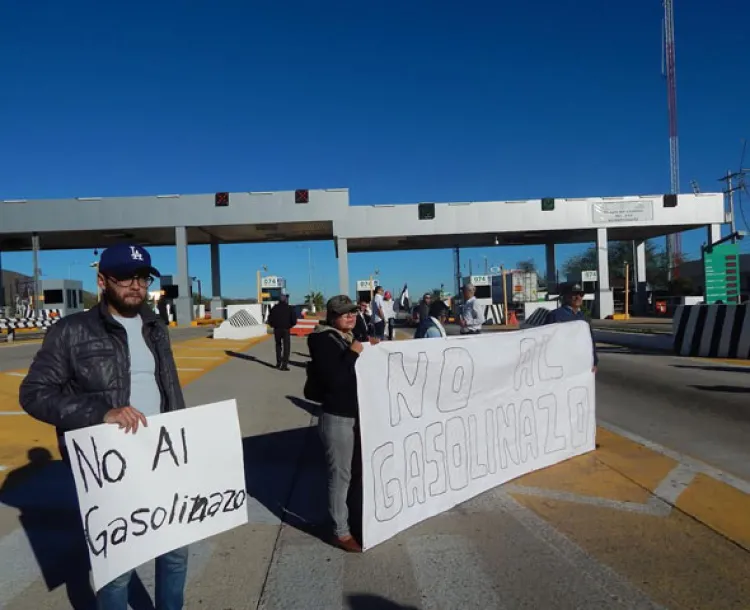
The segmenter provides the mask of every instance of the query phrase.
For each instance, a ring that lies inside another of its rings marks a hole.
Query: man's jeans
[[[184,603],[184,592],[187,574],[188,554],[188,547],[183,547],[156,558],[155,563],[155,610],[182,610]],[[120,576],[103,587],[97,594],[97,610],[128,610],[128,594],[132,571]]]
[[[334,534],[338,537],[345,537],[350,535],[349,513],[347,502],[352,481],[352,464],[355,451],[356,441],[355,418],[322,413],[320,417],[318,427],[325,449],[328,466],[328,498],[329,512],[334,524]]]

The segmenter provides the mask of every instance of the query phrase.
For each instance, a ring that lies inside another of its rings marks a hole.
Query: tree
[[[308,307],[312,306],[317,311],[321,311],[325,309],[325,300],[324,296],[322,292],[313,291],[305,297],[305,302]]]
[[[531,273],[536,272],[536,265],[533,259],[526,260],[520,261],[516,263],[516,269],[523,273]]]
[[[645,245],[646,255],[646,279],[654,288],[666,288],[668,284],[668,265],[666,253],[660,249],[652,242],[646,241]],[[629,263],[631,276],[633,271],[633,246],[631,240],[621,242],[609,242],[608,247],[608,255],[610,279],[624,279],[625,273],[625,262]],[[598,265],[596,246],[591,246],[581,254],[572,257],[563,264],[562,271],[565,276],[575,274],[588,270],[596,270]]]

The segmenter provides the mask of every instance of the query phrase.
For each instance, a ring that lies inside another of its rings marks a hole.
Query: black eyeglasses
[[[124,279],[120,278],[116,278],[109,276],[108,279],[117,285],[124,288],[131,287],[136,281],[140,287],[145,288],[150,287],[153,283],[155,278],[148,276],[145,277],[139,276]]]

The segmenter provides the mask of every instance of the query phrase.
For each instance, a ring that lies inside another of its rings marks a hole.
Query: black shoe
[[[275,368],[281,370],[282,370],[282,365],[281,363],[277,363]]]
[[[284,371],[288,371],[290,370],[288,365],[286,364],[285,364],[280,367],[280,370]]]

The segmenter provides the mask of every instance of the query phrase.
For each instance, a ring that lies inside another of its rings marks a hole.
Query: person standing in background
[[[368,311],[368,302],[364,299],[359,300],[359,308],[357,313],[357,317],[353,333],[356,340],[363,343],[369,340],[371,324],[371,317]]]
[[[447,322],[448,314],[448,307],[443,301],[439,300],[432,303],[430,307],[430,315],[420,326],[414,338],[416,339],[427,338],[444,338],[448,336],[443,325]]]
[[[375,288],[375,293],[372,304],[372,321],[374,328],[374,336],[379,340],[383,340],[385,335],[385,326],[386,320],[384,308],[383,287],[379,286]]]
[[[383,307],[385,316],[386,332],[388,340],[392,341],[394,333],[394,321],[396,316],[394,304],[391,293],[387,290],[384,295]]]
[[[288,303],[288,295],[281,295],[280,300],[271,310],[268,317],[268,324],[274,331],[274,335],[276,351],[276,368],[283,371],[289,371],[290,343],[290,330],[297,324],[297,318],[296,311]]]
[[[560,286],[560,295],[562,303],[560,307],[551,311],[544,321],[544,325],[557,323],[561,323],[575,321],[587,321],[584,313],[582,307],[584,295],[584,291],[580,284],[574,283],[565,283]],[[598,365],[598,357],[595,340],[589,323],[589,328],[592,333],[592,342],[593,348],[592,361],[593,363],[592,372],[596,373]]]
[[[461,329],[461,334],[480,334],[485,321],[484,314],[475,296],[475,288],[473,284],[469,283],[463,287],[464,302],[461,307],[459,322]]]

